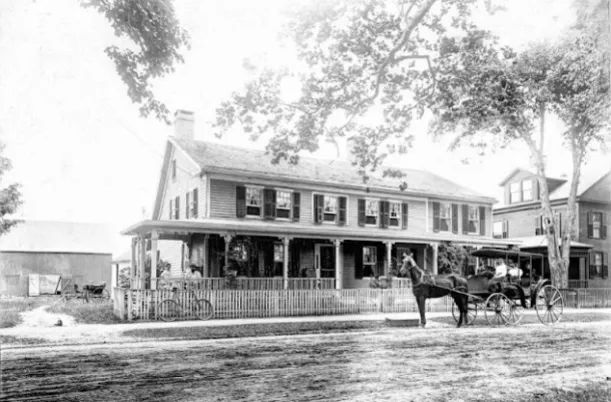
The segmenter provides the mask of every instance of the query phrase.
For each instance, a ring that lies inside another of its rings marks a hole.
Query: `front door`
[[[333,245],[317,244],[315,246],[315,253],[316,275],[317,278],[335,278],[335,248]]]
[[[580,280],[580,258],[572,257],[571,257],[569,261],[569,266],[568,279],[571,280]]]

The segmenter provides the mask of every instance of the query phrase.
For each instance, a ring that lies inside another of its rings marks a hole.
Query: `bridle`
[[[407,273],[409,274],[412,269],[415,269],[418,274],[419,274],[418,281],[417,283],[412,283],[412,288],[415,288],[420,286],[423,284],[422,279],[424,276],[424,272],[419,268],[415,262],[412,257],[409,256],[404,259],[402,270],[403,270],[406,264],[408,266],[406,270]]]

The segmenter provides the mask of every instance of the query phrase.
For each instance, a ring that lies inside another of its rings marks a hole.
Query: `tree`
[[[400,0],[393,2],[382,0],[324,0],[294,10],[283,34],[296,50],[297,66],[293,68],[265,68],[255,72],[255,78],[247,83],[243,91],[235,93],[217,109],[216,127],[220,136],[233,125],[238,125],[255,140],[264,134],[273,134],[266,148],[275,164],[281,160],[298,163],[300,151],[317,151],[320,139],[336,145],[339,138],[351,138],[357,166],[365,181],[369,178],[367,172],[377,170],[390,152],[406,152],[413,137],[407,132],[410,122],[424,113],[425,100],[435,92],[436,82],[430,54],[437,50],[436,38],[450,29],[460,31],[473,27],[469,21],[470,9],[476,0]],[[283,91],[286,82],[299,82],[300,89],[292,102]],[[385,173],[397,176],[400,172],[386,169]]]
[[[456,274],[463,275],[469,256],[469,252],[464,247],[448,242],[444,242],[440,244],[438,251],[438,268],[440,274]]]
[[[547,223],[548,253],[553,282],[562,287],[567,287],[570,244],[576,213],[576,194],[582,164],[592,148],[603,146],[609,134],[609,78],[604,67],[608,65],[609,47],[598,46],[593,31],[577,26],[557,44],[549,45],[543,44],[535,45],[519,54],[508,48],[499,48],[494,40],[481,31],[473,30],[461,39],[443,38],[437,73],[438,90],[428,107],[436,112],[431,128],[436,135],[457,134],[451,148],[465,144],[478,147],[482,151],[490,149],[490,144],[502,147],[514,141],[523,141],[530,150],[537,172],[544,218]],[[552,211],[547,184],[544,145],[545,114],[553,111],[565,124],[566,130],[562,135],[572,154],[572,174],[565,234],[558,244],[558,224]]]
[[[129,39],[134,46],[120,48],[117,44],[106,47],[105,52],[115,65],[117,72],[128,89],[127,93],[133,103],[140,105],[140,113],[144,118],[151,114],[169,124],[169,111],[163,102],[156,99],[153,90],[153,80],[173,72],[176,64],[184,62],[181,49],[189,46],[189,37],[176,18],[172,0],[81,0],[81,5],[86,8],[93,8],[105,16],[114,30],[117,37]]]
[[[20,190],[20,185],[15,183],[11,184],[6,187],[2,187],[2,180],[5,173],[12,168],[11,162],[7,157],[3,156],[4,146],[0,141],[0,236],[6,233],[14,226],[20,222],[20,220],[11,218],[9,217],[14,214],[22,203],[22,198]]]

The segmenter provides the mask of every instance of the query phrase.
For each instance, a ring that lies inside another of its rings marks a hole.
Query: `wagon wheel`
[[[536,295],[535,308],[540,321],[545,325],[553,325],[560,320],[563,313],[563,298],[559,290],[555,286],[547,285],[542,287]]]
[[[158,304],[157,316],[162,320],[167,322],[174,321],[181,316],[181,307],[175,301],[171,300],[164,300]]]
[[[107,289],[104,289],[99,296],[99,302],[102,303],[107,303],[109,302],[111,298],[110,294]]]
[[[214,309],[212,305],[208,300],[204,299],[194,301],[193,310],[197,318],[203,320],[207,320],[211,318],[214,314]]]
[[[484,310],[486,319],[491,326],[496,326],[507,325],[510,319],[511,311],[511,301],[504,295],[500,293],[494,293],[488,297],[485,303],[485,310]]]
[[[524,308],[513,300],[511,300],[510,303],[510,314],[508,322],[511,325],[516,325],[520,323],[523,317],[524,312]]]
[[[467,305],[468,306],[467,317],[467,325],[472,325],[475,320],[477,316],[478,309],[477,307],[477,303],[469,301]],[[454,302],[452,305],[452,315],[454,319],[457,324],[460,317],[460,312],[458,308]]]

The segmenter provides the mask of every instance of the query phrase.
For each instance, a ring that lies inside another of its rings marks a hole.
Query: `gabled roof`
[[[172,138],[169,142],[181,149],[195,161],[204,172],[217,172],[221,173],[254,176],[262,178],[289,180],[299,182],[312,182],[324,185],[329,185],[377,189],[400,192],[399,185],[405,181],[409,185],[404,194],[419,193],[442,197],[471,199],[491,203],[496,200],[432,173],[420,170],[408,169],[401,169],[407,176],[400,178],[383,178],[381,174],[371,175],[370,181],[365,185],[356,168],[349,162],[334,160],[325,160],[307,157],[301,157],[298,165],[291,165],[283,161],[275,165],[270,162],[271,157],[261,150],[248,149],[216,143]]]
[[[594,170],[590,171],[583,169],[581,175],[577,189],[576,196],[578,197],[582,195],[593,186],[597,183],[602,180],[607,176],[611,174],[611,172],[602,172]],[[559,199],[568,198],[570,190],[571,184],[570,182],[566,182],[560,186],[550,193],[550,199],[555,200]]]
[[[534,174],[530,170],[519,167],[517,167],[511,171],[499,184],[499,186],[505,186],[506,183],[514,176],[518,173],[523,172]]]
[[[28,220],[15,226],[7,233],[0,237],[0,252],[6,251],[21,252],[45,252],[111,254],[112,250],[111,233],[108,227],[102,224],[52,221],[40,221]]]

